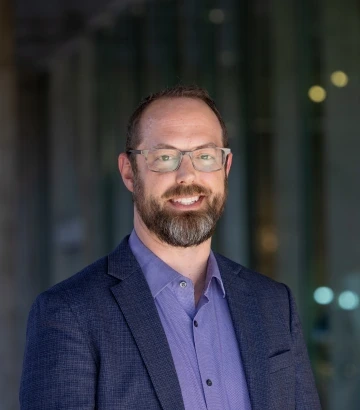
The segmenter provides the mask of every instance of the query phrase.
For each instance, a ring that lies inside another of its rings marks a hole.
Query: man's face
[[[217,222],[223,212],[227,194],[227,175],[230,168],[231,157],[227,169],[207,173],[195,170],[189,157],[185,155],[178,170],[166,173],[160,173],[149,171],[144,156],[137,156],[137,169],[134,176],[133,198],[135,205],[135,211],[150,232],[154,233],[160,240],[172,246],[183,247],[196,246],[208,239],[212,236]],[[160,99],[151,104],[144,113],[140,123],[141,145],[136,149],[148,149],[168,147],[172,147],[182,151],[190,151],[207,144],[212,144],[222,148],[222,129],[216,116],[206,104],[199,100],[187,98]]]

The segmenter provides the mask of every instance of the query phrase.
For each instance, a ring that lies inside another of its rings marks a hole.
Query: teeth
[[[197,197],[186,198],[182,198],[174,199],[173,202],[180,203],[184,205],[190,205],[198,201],[199,200],[199,196],[195,196]]]

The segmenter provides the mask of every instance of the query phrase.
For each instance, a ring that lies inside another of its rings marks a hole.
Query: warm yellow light
[[[326,96],[326,92],[324,88],[320,86],[313,86],[309,89],[308,94],[309,98],[314,102],[319,103],[325,100]]]
[[[348,78],[347,74],[342,71],[336,71],[331,74],[331,81],[335,86],[340,87],[345,87],[348,83]]]
[[[260,236],[260,245],[263,251],[269,253],[273,253],[277,251],[278,247],[278,238],[275,232],[269,227],[265,227],[259,232]]]

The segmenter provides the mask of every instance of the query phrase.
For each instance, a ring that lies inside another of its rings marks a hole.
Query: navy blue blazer
[[[91,409],[108,410],[184,410],[181,392],[170,350],[154,301],[142,272],[125,238],[113,253],[89,266],[82,271],[40,295],[34,303],[29,316],[23,370],[20,391],[21,410],[87,410]],[[319,410],[320,405],[294,301],[289,290],[286,286],[245,268],[220,255],[216,255],[222,277],[243,363],[253,410]]]

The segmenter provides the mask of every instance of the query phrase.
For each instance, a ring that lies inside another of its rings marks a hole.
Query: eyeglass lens
[[[209,172],[221,169],[224,165],[225,153],[220,149],[211,147],[195,150],[190,153],[193,165],[198,171]],[[180,151],[173,149],[159,149],[155,150],[149,150],[147,157],[147,161],[149,169],[159,172],[167,172],[175,170],[179,165],[182,155]]]

